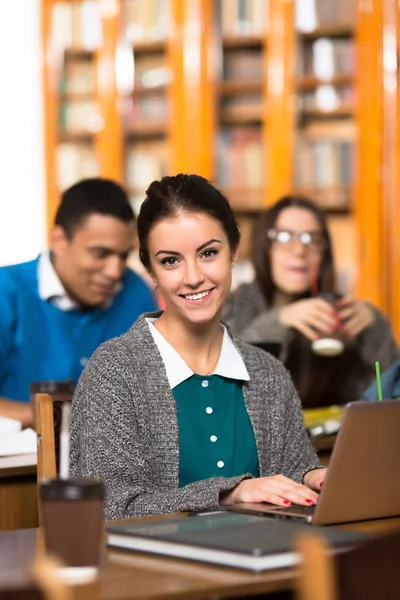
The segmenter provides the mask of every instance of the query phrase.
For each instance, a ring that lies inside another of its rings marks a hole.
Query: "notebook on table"
[[[238,504],[227,507],[230,511],[287,518],[303,519],[317,525],[323,525],[375,519],[387,517],[400,516],[400,400],[385,400],[380,402],[360,401],[348,404],[345,408],[343,419],[331,456],[327,473],[317,506],[309,507],[299,507],[294,505],[288,508],[282,508],[266,503],[253,504],[249,503]]]
[[[108,546],[118,548],[143,552],[148,552],[191,560],[196,560],[260,572],[265,570],[291,567],[299,562],[299,557],[293,550],[294,541],[300,533],[309,530],[309,526],[302,523],[283,521],[250,515],[219,512],[208,516],[186,517],[179,517],[175,519],[156,519],[152,521],[138,522],[127,525],[123,524],[107,527]],[[321,533],[337,551],[352,547],[371,536],[363,533],[329,528],[321,528]]]

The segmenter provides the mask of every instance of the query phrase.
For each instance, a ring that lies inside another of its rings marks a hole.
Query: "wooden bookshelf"
[[[400,52],[399,11],[395,0],[337,0],[323,5],[317,0],[313,24],[310,20],[310,11],[303,11],[301,28],[295,25],[301,0],[270,0],[241,3],[241,14],[233,14],[240,3],[223,0],[160,0],[155,11],[155,0],[116,0],[107,4],[98,0],[101,43],[93,45],[94,32],[88,32],[92,47],[75,34],[62,44],[55,37],[54,7],[61,4],[74,6],[74,23],[84,0],[42,0],[47,202],[48,224],[52,223],[60,192],[60,149],[70,158],[76,150],[78,166],[88,168],[76,174],[78,178],[94,172],[125,183],[137,208],[151,179],[165,173],[196,172],[212,180],[224,190],[245,227],[247,241],[256,214],[284,194],[294,192],[311,196],[327,211],[339,260],[339,269],[348,272],[353,294],[374,302],[393,318],[400,335],[400,254],[398,236],[400,229],[400,81],[396,69],[389,70]],[[299,143],[316,145],[319,135],[323,143],[316,151],[336,165],[323,184],[298,179]],[[392,62],[383,63],[383,41],[389,32],[398,36],[387,51],[394,53]],[[320,72],[325,60],[312,64],[321,50],[338,62],[329,70]],[[81,110],[83,127],[64,127],[62,118],[73,116]],[[347,163],[341,154],[352,154],[351,173],[339,171]],[[93,109],[94,117],[84,117]]]

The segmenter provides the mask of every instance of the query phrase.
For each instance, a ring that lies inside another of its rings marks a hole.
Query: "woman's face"
[[[210,322],[215,316],[219,319],[222,306],[229,292],[231,284],[231,269],[236,257],[232,255],[227,237],[220,223],[204,213],[183,213],[177,217],[163,220],[156,224],[149,234],[148,243],[151,266],[151,274],[165,302],[167,313],[196,324]]]
[[[307,237],[313,241],[307,245],[302,243],[298,238],[294,237],[285,243],[276,240],[271,243],[270,257],[272,278],[275,285],[279,290],[289,295],[298,295],[307,291],[317,281],[323,254],[323,236],[321,227],[315,215],[310,210],[294,207],[283,209],[276,220],[274,228],[277,233],[283,231],[295,234],[306,232],[312,235]]]

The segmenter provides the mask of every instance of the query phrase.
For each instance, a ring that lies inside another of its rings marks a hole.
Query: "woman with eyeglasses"
[[[357,399],[374,377],[374,363],[378,359],[383,370],[399,359],[400,354],[388,323],[380,311],[371,304],[343,297],[334,305],[322,297],[321,293],[335,293],[335,275],[331,241],[324,214],[311,200],[287,195],[262,214],[256,223],[253,240],[252,260],[255,272],[254,282],[240,286],[228,299],[223,312],[223,320],[245,341],[260,345],[271,342],[280,343],[280,357],[291,373],[304,407],[327,406]],[[311,342],[339,330],[345,341],[345,352],[335,357],[318,356],[311,351]]]

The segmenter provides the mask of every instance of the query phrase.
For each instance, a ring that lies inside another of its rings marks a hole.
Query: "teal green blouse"
[[[180,458],[179,471],[179,486],[182,487],[192,482],[217,476],[228,477],[249,473],[256,477],[260,474],[254,433],[245,407],[241,381],[226,378],[218,375],[202,376],[195,374],[171,390],[176,400],[179,435]]]

